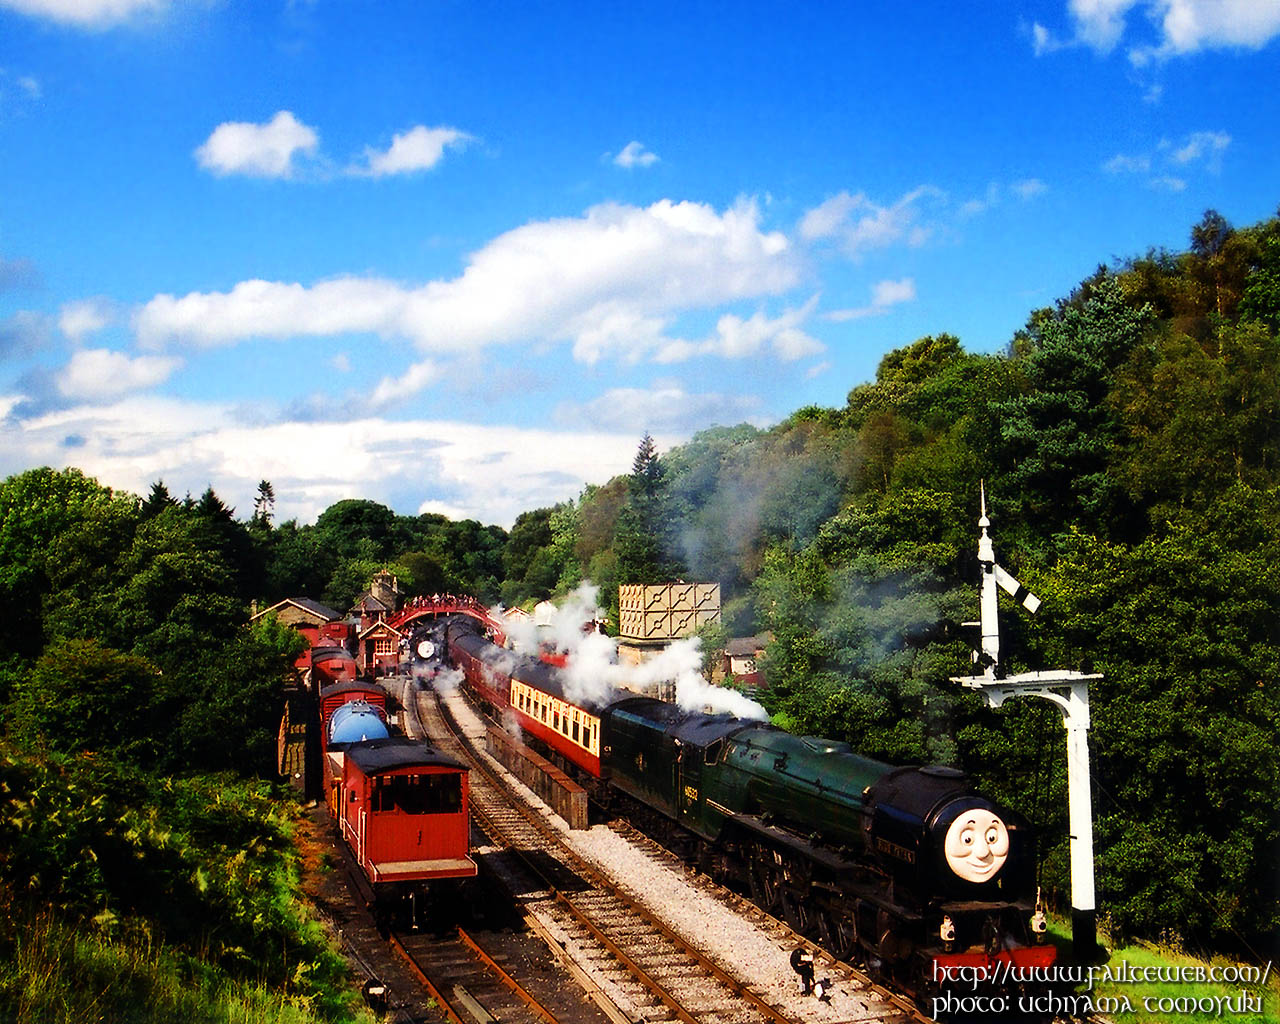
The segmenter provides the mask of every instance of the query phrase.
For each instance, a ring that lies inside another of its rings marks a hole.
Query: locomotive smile
[[[986,881],[1000,871],[1008,857],[1010,842],[1007,828],[1000,816],[982,808],[975,808],[961,813],[950,826],[944,841],[945,858],[950,869],[960,878],[974,882]]]

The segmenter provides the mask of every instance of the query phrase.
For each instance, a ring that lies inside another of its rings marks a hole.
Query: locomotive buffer
[[[1033,614],[1042,602],[995,562],[993,543],[988,532],[984,487],[982,491],[978,559],[981,569],[980,622],[964,624],[981,627],[981,649],[973,654],[974,664],[982,669],[982,675],[952,677],[952,681],[979,692],[990,707],[999,708],[1008,697],[1035,696],[1051,701],[1061,710],[1067,735],[1070,857],[1072,898],[1072,952],[1079,963],[1093,962],[1097,957],[1096,916],[1088,729],[1090,725],[1088,683],[1104,677],[1070,670],[1055,670],[1005,675],[999,660],[998,587],[1003,589]]]

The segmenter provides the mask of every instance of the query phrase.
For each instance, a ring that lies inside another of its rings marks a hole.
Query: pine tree
[[[251,527],[268,530],[271,528],[275,502],[275,498],[273,486],[269,481],[264,479],[258,485],[251,522]]]

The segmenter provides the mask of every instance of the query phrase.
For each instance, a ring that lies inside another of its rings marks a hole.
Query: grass
[[[1096,969],[1091,991],[1084,983],[1076,989],[1080,995],[1089,995],[1095,1007],[1118,1024],[1204,1024],[1227,1021],[1231,1024],[1272,1024],[1280,1019],[1280,973],[1267,965],[1245,964],[1218,956],[1206,961],[1182,951],[1140,943],[1110,947],[1108,960]],[[1230,978],[1239,970],[1268,973],[1265,982],[1239,980],[1216,982],[1208,980],[1210,970],[1227,972]],[[1070,948],[1070,924],[1051,920],[1050,935],[1066,956]]]
[[[7,1024],[168,1024],[324,1024],[342,1020],[355,1024],[372,1024],[373,1017],[353,1001],[348,1014],[335,1018],[331,1012],[322,1015],[302,997],[288,997],[258,983],[232,979],[189,956],[153,941],[144,927],[136,925],[111,938],[66,924],[49,912],[10,906],[0,929],[0,1020]]]

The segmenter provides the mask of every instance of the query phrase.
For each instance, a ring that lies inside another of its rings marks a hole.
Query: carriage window
[[[553,727],[556,731],[560,731],[560,713],[558,709],[553,712]]]
[[[397,811],[404,814],[424,814],[457,813],[461,808],[461,774],[402,775],[383,777],[378,780],[381,784],[374,791],[370,808],[375,811]]]
[[[572,739],[575,743],[579,742],[580,730],[580,726],[576,716],[572,724]]]

